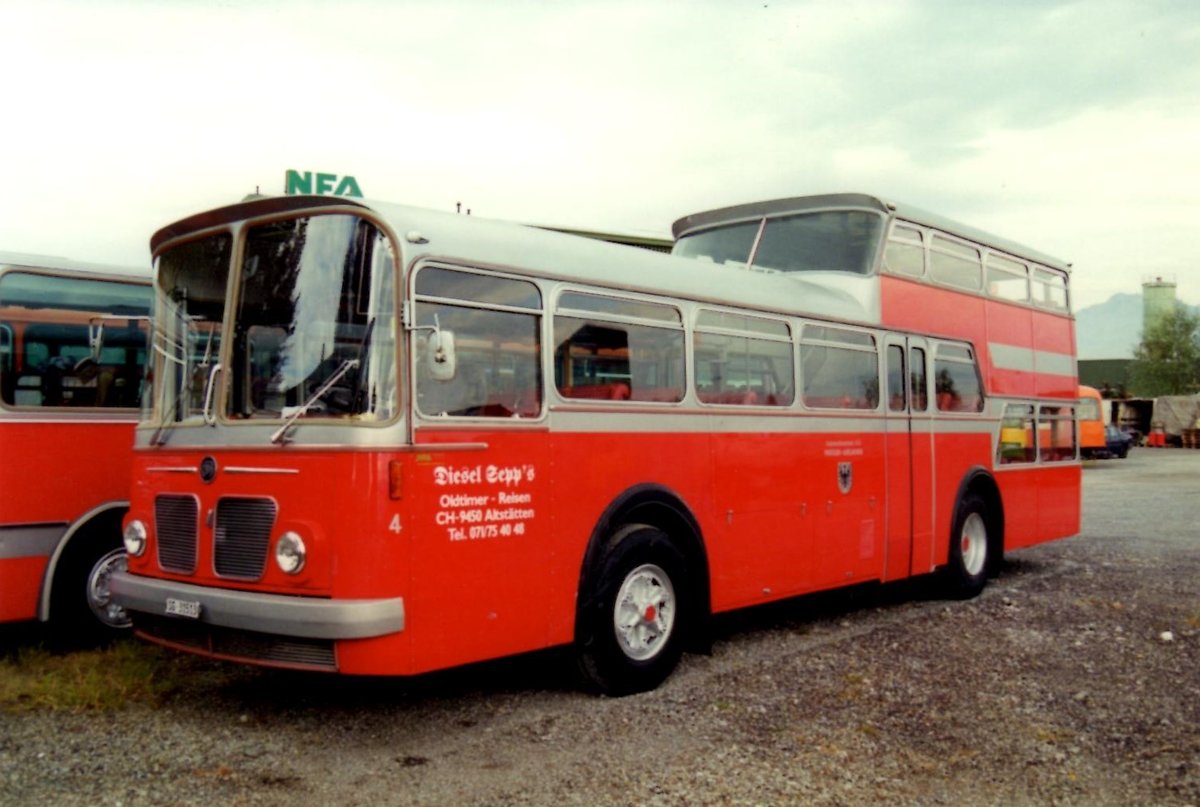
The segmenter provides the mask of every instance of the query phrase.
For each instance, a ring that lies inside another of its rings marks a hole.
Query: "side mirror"
[[[424,360],[429,377],[438,381],[448,381],[453,380],[456,374],[457,366],[454,332],[448,330],[438,329],[428,336]]]

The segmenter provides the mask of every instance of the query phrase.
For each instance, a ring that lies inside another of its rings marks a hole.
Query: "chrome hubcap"
[[[986,560],[987,550],[987,531],[985,522],[979,513],[971,513],[964,522],[960,537],[960,550],[964,569],[970,576],[977,576],[983,571]]]
[[[108,627],[121,629],[131,627],[131,620],[126,610],[112,601],[110,585],[113,572],[127,570],[127,558],[124,548],[112,550],[101,557],[93,567],[87,582],[87,598],[89,607],[100,622]]]
[[[676,596],[669,577],[659,566],[644,563],[627,575],[617,595],[614,611],[614,627],[617,640],[623,653],[631,659],[642,661],[652,658],[659,653],[666,644],[673,628],[676,610]]]

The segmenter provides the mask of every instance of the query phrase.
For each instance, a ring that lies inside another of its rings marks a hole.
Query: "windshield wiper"
[[[304,404],[292,412],[284,424],[271,436],[270,441],[273,444],[285,442],[287,433],[299,418],[307,413],[308,409],[312,406],[332,388],[347,372],[360,366],[360,360],[356,359],[344,360],[334,373],[308,398]]]

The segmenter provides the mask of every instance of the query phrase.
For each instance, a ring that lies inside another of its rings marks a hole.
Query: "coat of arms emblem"
[[[840,462],[837,469],[838,483],[839,490],[844,494],[848,494],[852,487],[853,482],[852,475],[852,463],[848,462]]]

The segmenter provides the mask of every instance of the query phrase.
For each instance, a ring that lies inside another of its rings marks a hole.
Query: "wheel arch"
[[[1003,559],[1005,543],[1005,517],[1003,501],[998,484],[990,471],[982,466],[975,466],[968,471],[960,482],[951,512],[950,533],[953,542],[954,523],[961,503],[969,494],[978,495],[986,505],[988,536],[988,574],[993,574],[997,571]],[[949,562],[948,555],[942,562]]]
[[[119,543],[121,534],[121,524],[129,508],[129,501],[111,501],[94,507],[71,524],[58,542],[48,561],[44,574],[40,592],[37,616],[39,621],[48,622],[51,618],[55,579],[61,562],[68,553],[76,548],[91,542],[104,540],[107,531],[115,526],[114,534]]]
[[[699,523],[692,511],[678,494],[664,486],[648,483],[634,486],[624,491],[611,502],[597,521],[592,531],[582,560],[576,597],[575,636],[580,636],[582,618],[589,608],[595,606],[596,575],[611,535],[620,527],[627,524],[643,524],[658,528],[668,535],[686,561],[686,582],[694,597],[692,619],[684,621],[694,631],[689,643],[698,644],[711,611],[708,557]]]

